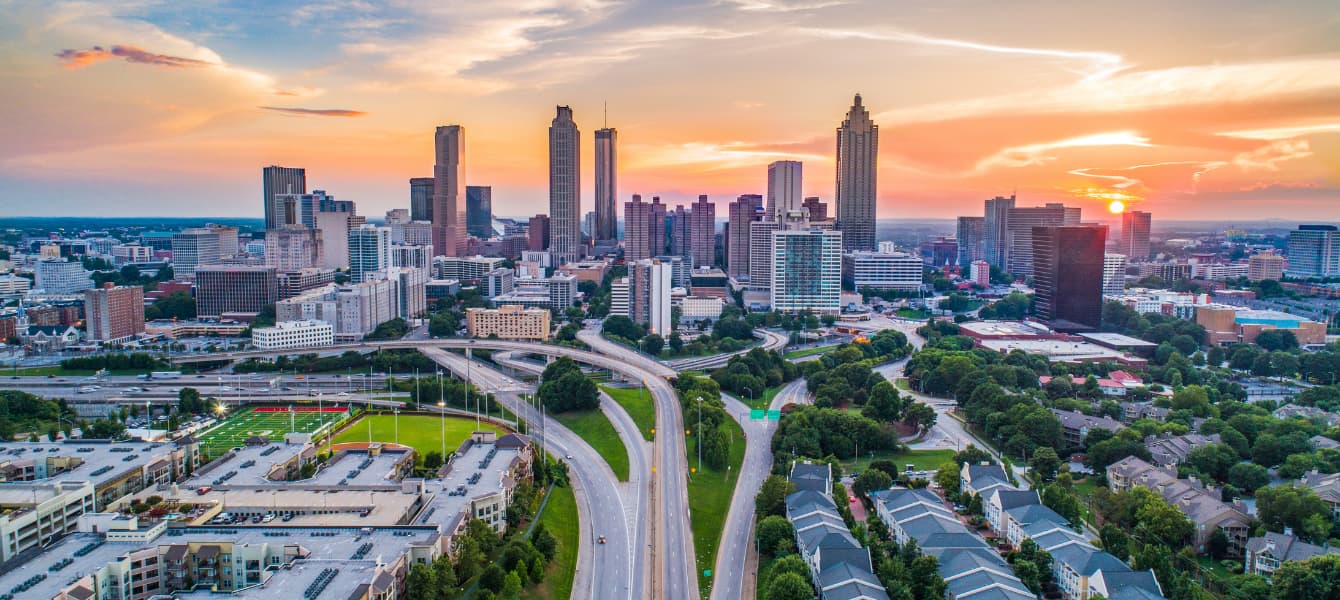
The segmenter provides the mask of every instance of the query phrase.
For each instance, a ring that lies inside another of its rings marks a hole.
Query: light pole
[[[395,443],[399,446],[398,439],[398,419],[399,409],[393,409],[394,421],[394,435]]]
[[[445,438],[445,403],[441,401],[438,404],[441,417],[440,421],[441,423],[441,457],[443,462],[445,462],[446,447]]]
[[[702,444],[703,436],[701,420],[702,413],[701,409],[702,405],[702,399],[699,395],[698,402],[698,424],[697,428],[698,464],[697,469],[700,474],[702,471],[702,464],[701,466],[702,458]]]

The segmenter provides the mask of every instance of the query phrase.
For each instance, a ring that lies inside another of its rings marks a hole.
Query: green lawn
[[[558,540],[557,552],[545,575],[545,579],[540,585],[532,586],[531,593],[526,597],[550,600],[560,600],[569,598],[573,585],[579,545],[580,527],[575,498],[571,487],[554,487],[540,520],[548,531]]]
[[[765,389],[760,397],[752,397],[747,393],[732,394],[738,399],[747,405],[752,409],[767,409],[770,405],[773,399],[785,385],[791,382],[785,382],[785,383]]]
[[[642,388],[624,388],[608,386],[601,386],[601,389],[605,392],[627,411],[647,441],[653,441],[652,431],[655,427],[655,407],[650,395]]]
[[[712,578],[703,575],[704,570],[714,568],[719,543],[746,448],[743,431],[737,422],[728,418],[723,427],[727,428],[730,437],[729,468],[726,472],[705,467],[701,472],[691,473],[688,485],[688,496],[699,586],[702,597],[710,596]],[[697,468],[697,438],[693,435],[686,437],[686,446],[691,471]]]
[[[911,387],[909,379],[905,377],[902,377],[895,380],[895,386],[900,390],[907,391],[911,391]]]
[[[1089,508],[1095,491],[1099,488],[1096,476],[1090,476],[1074,484],[1073,491],[1080,502],[1084,520],[1096,526],[1096,521],[1091,509]]]
[[[617,432],[602,411],[596,410],[549,414],[555,418],[592,446],[594,450],[604,458],[616,476],[622,481],[627,481],[630,467],[627,450]]]
[[[871,454],[863,452],[860,458],[854,461],[842,461],[843,468],[847,473],[865,471],[873,460],[888,460],[893,462],[900,471],[904,470],[906,464],[913,464],[915,470],[936,470],[944,463],[952,461],[955,451],[951,449],[936,449],[934,450],[911,450],[905,453],[889,452],[875,452],[872,459]]]
[[[930,313],[926,311],[906,308],[896,310],[896,315],[903,318],[921,320],[927,319],[930,317]]]
[[[368,423],[372,425],[372,441],[398,443],[412,447],[423,457],[430,452],[442,452],[443,418],[431,415],[399,415],[398,420],[398,439],[396,433],[396,416],[389,414],[377,414],[361,418],[336,436],[333,443],[368,442]],[[446,451],[451,454],[476,428],[474,419],[460,417],[446,417],[445,422]],[[495,426],[481,422],[482,430],[504,433]]]
[[[285,410],[270,412],[257,412],[254,407],[247,407],[230,416],[221,424],[200,437],[201,450],[207,457],[214,458],[235,447],[242,446],[247,439],[254,436],[262,436],[274,441],[282,441],[284,435],[293,432],[315,432],[325,423],[333,425],[347,416],[347,412],[299,412],[291,414]]]
[[[814,355],[823,354],[836,349],[839,345],[826,346],[809,348],[789,351],[784,354],[784,358],[789,359],[795,359]]]

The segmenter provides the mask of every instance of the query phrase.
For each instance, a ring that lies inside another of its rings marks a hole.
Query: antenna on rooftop
[[[602,128],[608,128],[607,119],[607,101],[603,101],[603,123]]]

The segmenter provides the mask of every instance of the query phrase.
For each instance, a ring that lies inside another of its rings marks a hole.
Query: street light
[[[445,462],[446,447],[445,438],[445,402],[439,401],[438,405],[441,416],[440,423],[441,421],[441,457],[443,462]]]

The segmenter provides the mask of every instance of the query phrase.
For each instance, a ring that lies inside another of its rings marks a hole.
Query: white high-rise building
[[[363,282],[365,274],[386,268],[390,265],[391,254],[390,229],[386,227],[381,227],[365,224],[349,232],[348,240],[349,268],[350,282]]]
[[[611,290],[609,315],[629,316],[629,279],[626,277],[616,279],[611,282]]]
[[[1302,224],[1295,230],[1290,232],[1287,250],[1288,267],[1286,271],[1289,276],[1299,278],[1314,278],[1340,276],[1340,229],[1332,225],[1324,225]]]
[[[289,272],[322,266],[324,261],[323,232],[319,229],[310,229],[297,225],[287,225],[280,228],[266,231],[265,244],[265,266],[273,267],[280,272]]]
[[[871,121],[869,113],[862,105],[862,98],[858,93],[843,122],[837,130],[836,189],[836,226],[842,233],[846,251],[871,251],[875,249],[875,225],[877,198],[877,188],[878,126]]]
[[[390,266],[397,267],[421,269],[426,272],[432,270],[432,246],[397,244],[391,245]]]
[[[776,161],[768,165],[767,209],[771,220],[780,221],[789,212],[802,210],[802,163],[798,161]]]
[[[320,238],[322,246],[322,259],[319,266],[323,268],[341,270],[349,267],[349,249],[348,240],[350,231],[348,214],[339,212],[316,212],[314,216],[314,227],[320,231]]]
[[[667,338],[672,331],[671,308],[671,291],[673,287],[673,266],[656,259],[645,259],[638,262],[630,267],[629,306],[630,318],[637,323],[646,325],[648,334],[654,333]]]
[[[201,227],[182,230],[172,235],[173,269],[176,276],[180,278],[193,278],[196,266],[217,264],[221,258],[218,233]]]
[[[34,267],[34,286],[48,294],[72,294],[93,288],[93,283],[88,273],[79,261],[70,261],[64,258],[48,258],[38,261]]]
[[[259,350],[275,350],[289,348],[303,348],[332,345],[334,341],[334,326],[330,323],[322,321],[284,321],[270,327],[252,329],[252,344]]]
[[[400,267],[389,267],[382,270],[372,272],[367,274],[365,279],[369,281],[390,280],[396,284],[396,316],[403,319],[413,319],[422,316],[427,312],[426,293],[426,288],[428,280],[428,272],[424,269]]]
[[[1103,295],[1119,295],[1125,292],[1125,277],[1127,265],[1127,256],[1123,254],[1105,253],[1103,264]]]
[[[772,250],[773,250],[771,233],[780,228],[779,222],[772,220],[748,222],[749,232],[748,238],[749,248],[748,254],[749,260],[749,285],[750,289],[765,290],[771,286],[772,280],[771,273],[773,262]]]
[[[842,233],[834,230],[804,228],[772,231],[771,306],[773,310],[790,312],[808,310],[826,314],[840,313],[842,266]]]
[[[915,291],[922,285],[923,279],[924,263],[920,257],[904,253],[881,253],[858,251],[842,255],[842,276],[855,292],[867,288]]]
[[[570,106],[559,106],[549,129],[549,200],[550,244],[548,249],[558,264],[573,262],[581,257],[581,238],[580,223],[582,215],[580,197],[580,135]]]

